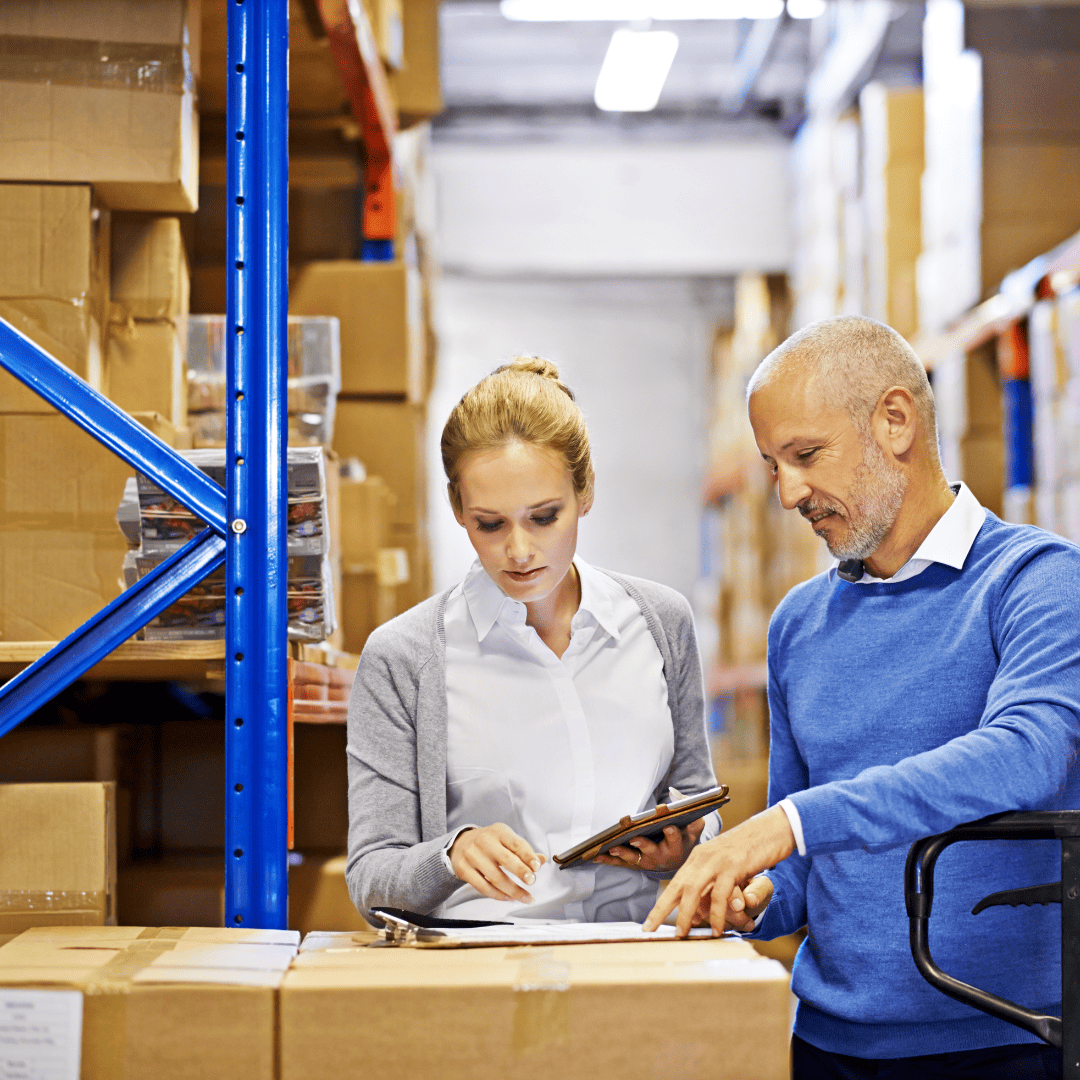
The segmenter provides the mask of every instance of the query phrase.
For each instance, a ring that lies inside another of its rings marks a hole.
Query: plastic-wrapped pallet
[[[331,446],[333,438],[336,400],[341,388],[340,333],[338,318],[289,316],[287,336],[288,372],[287,389],[290,445]],[[225,317],[221,315],[198,315],[190,317],[188,324],[188,419],[194,445],[198,447],[219,447],[225,443],[226,405]]]

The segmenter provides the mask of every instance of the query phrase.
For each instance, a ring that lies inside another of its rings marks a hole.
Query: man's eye
[[[502,523],[501,521],[477,521],[477,525],[478,531],[485,532],[493,532],[500,528]]]
[[[557,518],[557,513],[552,513],[544,516],[534,516],[532,520],[537,524],[541,526],[545,526],[553,524]]]
[[[805,462],[810,460],[817,454],[817,448],[807,450],[803,451],[798,454],[798,460]]]

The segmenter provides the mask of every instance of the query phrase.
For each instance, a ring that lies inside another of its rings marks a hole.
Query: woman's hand
[[[631,839],[627,845],[613,847],[607,854],[596,856],[592,862],[649,871],[675,871],[679,869],[697,844],[705,823],[705,819],[699,819],[680,829],[674,826],[668,826],[663,829],[663,840],[656,844],[644,836]]]
[[[534,851],[527,842],[502,822],[488,826],[468,829],[459,834],[449,852],[449,858],[455,875],[484,895],[497,900],[532,903],[534,898],[507,875],[511,874],[528,885],[535,883],[535,873],[547,859]]]

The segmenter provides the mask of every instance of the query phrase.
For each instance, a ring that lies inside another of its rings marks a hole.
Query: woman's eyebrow
[[[531,505],[527,509],[531,511],[562,501],[560,497],[553,497]],[[499,516],[501,512],[480,507],[473,506],[469,506],[468,510],[473,513],[488,514]]]

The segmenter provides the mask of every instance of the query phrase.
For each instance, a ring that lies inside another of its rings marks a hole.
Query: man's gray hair
[[[762,361],[750,379],[747,389],[747,397],[788,371],[801,371],[818,378],[822,392],[830,405],[845,408],[862,436],[868,435],[870,419],[881,395],[892,386],[902,387],[911,393],[928,444],[936,450],[936,419],[934,399],[924,366],[906,340],[888,325],[860,316],[841,316],[810,324],[789,337]]]

